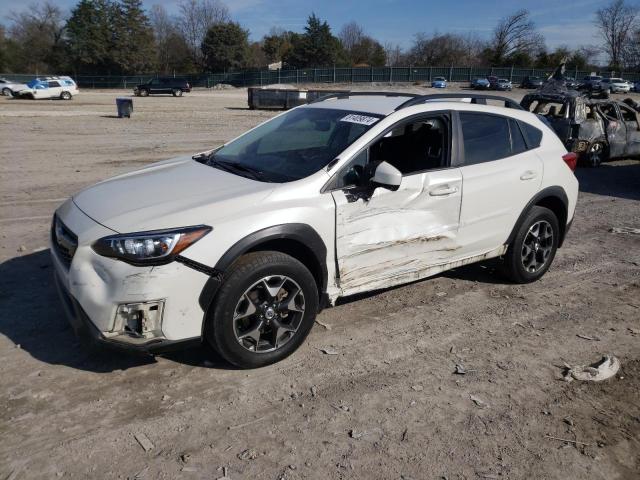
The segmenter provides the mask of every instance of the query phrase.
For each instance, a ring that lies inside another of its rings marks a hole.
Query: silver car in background
[[[28,86],[25,84],[12,81],[5,78],[0,78],[0,93],[4,96],[12,96],[14,92],[17,92],[26,88]]]

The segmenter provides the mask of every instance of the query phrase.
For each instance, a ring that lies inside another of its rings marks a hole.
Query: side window
[[[524,133],[528,148],[531,149],[539,147],[541,143],[542,137],[542,132],[538,128],[534,127],[527,123],[519,121],[518,123],[520,127],[522,132]]]
[[[512,150],[512,154],[516,154],[521,153],[527,150],[527,147],[522,133],[518,124],[514,119],[509,119],[509,125],[511,138]]]
[[[600,109],[601,113],[605,116],[607,120],[611,121],[615,121],[619,119],[618,118],[615,108],[616,107],[612,104],[601,104]]]
[[[465,112],[461,112],[460,117],[463,136],[464,151],[465,157],[465,165],[470,165],[487,162],[507,157],[512,155],[510,133],[508,119],[500,116]]]
[[[48,84],[49,88],[61,87],[59,86],[61,86],[59,82],[55,81],[49,81]]]
[[[630,108],[619,105],[619,108],[622,115],[624,121],[627,122],[636,122],[636,117],[635,112],[633,112]]]
[[[444,168],[448,165],[449,151],[449,121],[447,116],[440,115],[432,117],[426,117],[396,126],[383,137],[369,147],[370,162],[376,164],[385,161],[397,168],[403,175],[407,175],[428,170]]]

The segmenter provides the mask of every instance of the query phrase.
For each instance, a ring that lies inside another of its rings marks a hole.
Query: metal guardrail
[[[405,67],[357,67],[349,68],[333,67],[279,70],[250,70],[234,72],[199,74],[176,74],[171,76],[185,78],[195,87],[212,87],[217,84],[224,83],[239,87],[262,86],[277,84],[339,83],[415,83],[430,82],[433,78],[441,76],[452,82],[468,82],[477,77],[497,76],[518,83],[528,76],[546,77],[552,73],[554,69],[521,68],[509,67],[423,67],[407,66]],[[81,88],[114,88],[131,89],[136,85],[147,82],[160,74],[144,74],[124,76],[94,75],[77,75],[72,72],[63,72],[73,77]],[[0,76],[17,81],[24,82],[46,74],[0,74]],[[568,69],[566,75],[578,79],[591,75],[591,71]],[[640,80],[640,72],[621,72],[615,74],[632,81]],[[594,72],[606,77],[609,72]]]

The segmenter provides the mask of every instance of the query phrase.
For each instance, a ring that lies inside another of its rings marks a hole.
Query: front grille
[[[52,246],[60,259],[65,266],[69,268],[74,255],[77,248],[78,242],[77,236],[73,232],[67,228],[57,216],[54,216],[51,229]]]

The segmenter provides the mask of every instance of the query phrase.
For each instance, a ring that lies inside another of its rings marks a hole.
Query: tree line
[[[417,32],[410,47],[405,49],[390,43],[383,44],[371,36],[355,21],[345,24],[335,34],[328,23],[312,13],[303,31],[295,32],[275,27],[259,41],[250,41],[249,31],[233,20],[223,0],[180,0],[177,15],[170,15],[162,5],[154,5],[148,12],[143,8],[142,0],[81,0],[66,14],[50,0],[44,0],[22,11],[8,14],[6,26],[0,25],[0,71],[8,73],[57,73],[122,75],[144,73],[192,73],[230,71],[250,68],[257,69],[281,62],[282,68],[299,68],[325,66],[503,66],[550,68],[565,60],[569,68],[593,69],[603,56],[613,70],[640,68],[640,25],[637,6],[622,0],[615,0],[594,13],[594,30],[602,40],[600,45],[587,45],[577,48],[559,47],[550,51],[527,10],[518,10],[499,20],[488,39],[474,34]]]

